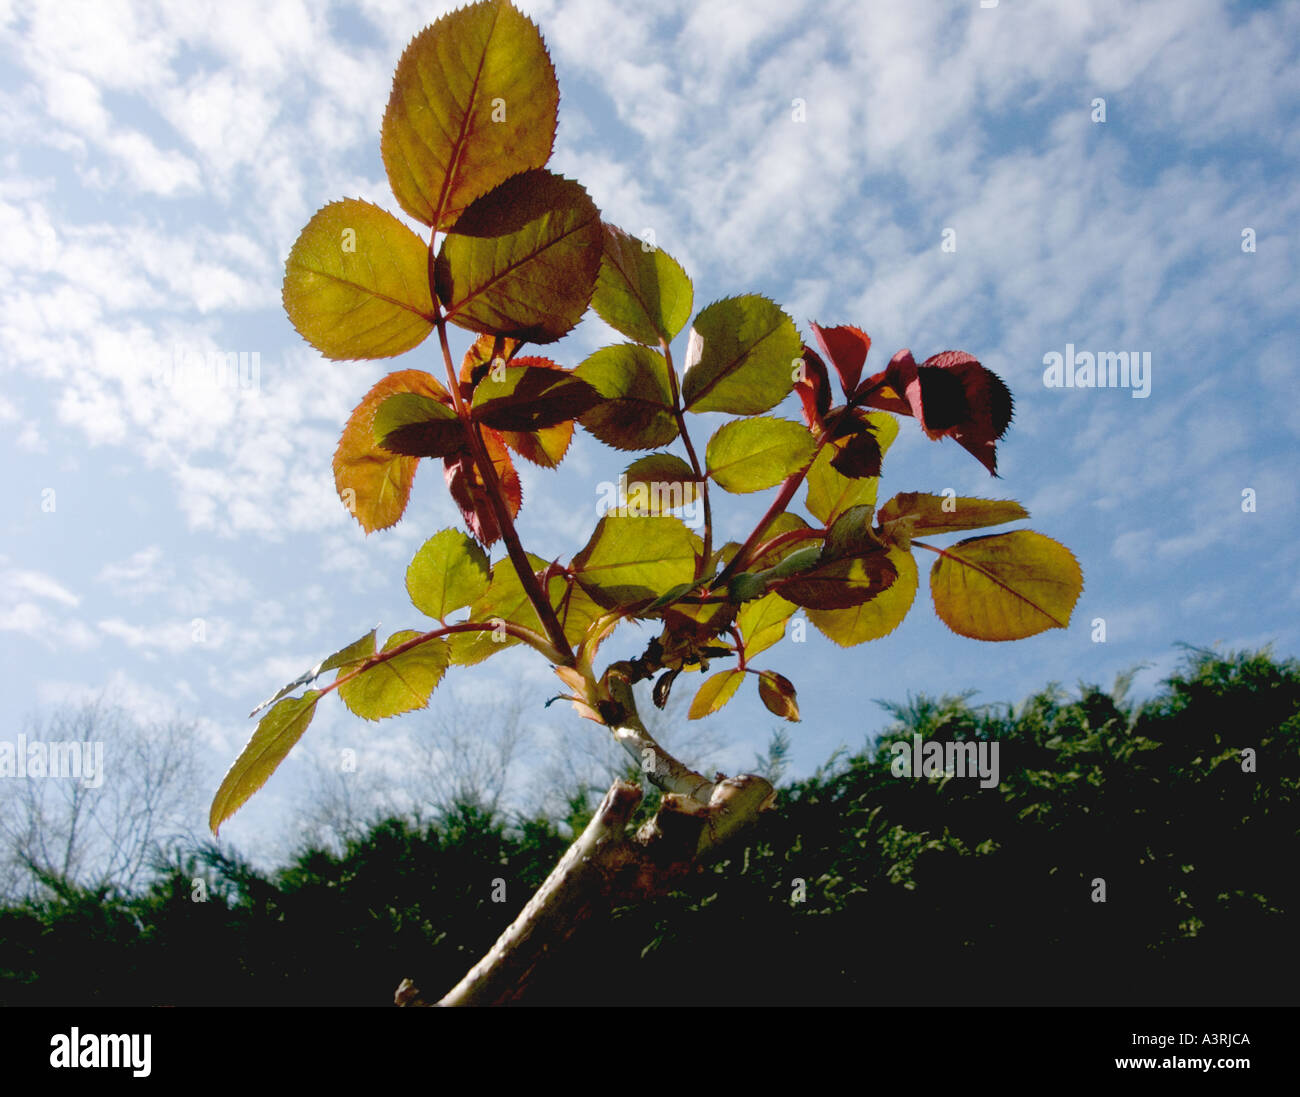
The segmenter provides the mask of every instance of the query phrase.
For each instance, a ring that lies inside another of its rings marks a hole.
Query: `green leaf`
[[[795,605],[774,592],[759,599],[748,602],[741,607],[735,620],[742,634],[746,661],[772,646],[784,638],[787,622],[796,610]]]
[[[759,694],[764,704],[770,712],[792,722],[799,722],[800,718],[797,704],[795,687],[788,679],[776,672],[764,671],[759,674]]]
[[[550,343],[564,336],[579,322],[589,303],[599,267],[601,224],[598,210],[580,184],[539,169],[515,176],[474,202],[465,212],[444,241],[435,264],[435,285],[448,320],[468,330],[536,343]]]
[[[443,457],[459,452],[466,447],[465,431],[454,411],[436,398],[417,393],[404,392],[389,396],[378,405],[372,420],[372,430],[375,443],[391,453],[414,457]]]
[[[702,489],[691,467],[679,457],[664,453],[657,453],[640,458],[632,463],[622,475],[628,510],[637,514],[652,515],[690,505],[700,494]]]
[[[702,548],[698,538],[679,520],[671,517],[620,517],[607,515],[600,520],[590,541],[573,560],[572,569],[581,585],[597,602],[610,608],[626,606],[641,601],[652,601],[679,584],[692,582],[695,577],[696,555]]]
[[[839,451],[849,440],[827,443],[820,451],[807,474],[807,506],[809,511],[829,526],[841,513],[855,506],[876,504],[879,477],[851,478],[845,477],[830,465]],[[876,428],[876,436],[883,455],[898,434],[898,423],[894,416],[883,412],[872,412],[866,417]]]
[[[859,605],[880,593],[894,580],[895,570],[886,550],[882,548],[875,553],[824,563],[773,583],[772,587],[788,600],[807,609],[839,609]]]
[[[299,334],[324,355],[333,359],[370,359],[397,356],[419,345],[433,328],[434,308],[429,285],[427,244],[387,211],[361,200],[347,199],[328,204],[313,216],[294,244],[287,259],[282,294],[283,307]]]
[[[448,645],[441,638],[433,638],[417,645],[384,662],[373,664],[339,687],[338,692],[347,708],[357,716],[370,720],[376,720],[424,707],[447,669],[450,653]],[[392,634],[382,650],[387,652],[422,635],[418,630],[405,630]]]
[[[880,508],[878,521],[886,536],[906,547],[912,537],[980,528],[1028,518],[1028,512],[1016,501],[944,496],[910,492],[897,494]]]
[[[827,561],[879,551],[886,546],[878,539],[870,524],[875,508],[868,504],[850,507],[837,517],[828,533],[821,558]]]
[[[301,686],[309,684],[316,678],[325,672],[361,662],[375,653],[377,628],[373,630],[340,649],[282,688],[269,699],[256,706],[248,716],[251,717]]]
[[[904,620],[914,601],[918,586],[917,568],[911,553],[897,546],[889,548],[889,558],[896,571],[896,578],[887,588],[860,605],[839,609],[808,609],[807,614],[810,621],[829,639],[841,647],[850,647],[888,635]]]
[[[678,436],[678,427],[674,413],[667,362],[661,354],[634,344],[620,344],[598,349],[576,368],[574,375],[587,382],[603,399],[581,417],[581,424],[606,445],[625,450],[646,449],[666,445]]]
[[[711,411],[745,415],[766,412],[792,391],[794,372],[802,363],[802,342],[792,319],[772,301],[755,294],[721,300],[705,308],[695,319],[688,347],[683,389],[686,410],[697,412]]]
[[[549,159],[557,127],[558,87],[552,65],[537,27],[509,3],[489,0],[447,14],[413,38],[399,61],[382,127],[381,151],[392,189],[403,209],[418,220],[439,230],[451,228],[466,206],[521,170],[542,167]]]
[[[1052,628],[1065,628],[1084,585],[1081,570],[1071,551],[1057,542],[1033,531],[1023,530],[971,538],[939,551],[939,557],[931,571],[931,590],[937,614],[956,634],[991,641],[1022,639]]]
[[[714,673],[705,679],[692,702],[688,714],[689,719],[699,719],[712,714],[724,707],[735,694],[745,676],[743,670],[731,669]]]
[[[281,700],[262,718],[250,739],[222,781],[210,807],[209,825],[214,835],[218,834],[221,824],[228,819],[265,783],[308,727],[314,715],[321,691],[310,691],[300,697]]]
[[[503,376],[498,380],[489,375],[476,386],[472,404],[473,418],[495,429],[518,432],[538,431],[578,417],[600,399],[591,386],[568,371],[557,367],[526,365],[521,362],[502,370]]]
[[[648,246],[620,228],[605,223],[603,227],[603,257],[591,304],[599,316],[623,335],[641,344],[656,346],[662,341],[671,342],[689,319],[693,302],[692,285],[681,266],[661,248]]]
[[[449,613],[469,605],[485,594],[489,587],[490,570],[487,556],[483,549],[461,531],[449,529],[434,534],[415,554],[406,572],[406,587],[414,607],[432,618],[444,620]]]
[[[723,425],[711,438],[706,449],[707,473],[725,490],[735,493],[746,493],[773,487],[810,463],[816,450],[815,440],[809,431],[800,424],[779,418],[761,417],[731,421]]]

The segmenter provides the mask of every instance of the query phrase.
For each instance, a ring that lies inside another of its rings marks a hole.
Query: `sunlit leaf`
[[[587,382],[603,399],[584,414],[580,421],[585,428],[607,445],[624,450],[647,449],[665,445],[677,438],[678,428],[673,411],[667,361],[658,352],[633,344],[621,344],[598,349],[576,368],[574,375]]]
[[[468,529],[483,545],[490,545],[500,538],[501,532],[488,487],[477,465],[468,452],[444,459],[444,478],[450,493],[460,508]],[[522,504],[522,485],[508,451],[500,436],[490,429],[484,428],[481,432],[484,448],[489,458],[504,501],[511,517],[517,516]]]
[[[778,418],[761,417],[731,421],[723,425],[711,438],[706,449],[707,473],[725,490],[735,493],[753,492],[774,486],[809,464],[815,451],[815,440],[806,428],[797,423]]]
[[[876,552],[852,558],[830,561],[772,583],[771,587],[789,601],[809,609],[840,609],[859,605],[878,594],[894,581],[895,569],[884,548]]]
[[[946,496],[909,492],[896,495],[881,507],[878,514],[878,521],[886,536],[906,546],[911,537],[980,528],[1028,518],[1028,512],[1016,501]]]
[[[1060,543],[1035,532],[1023,530],[968,539],[942,550],[931,572],[931,589],[937,614],[955,633],[972,638],[993,641],[1021,639],[1052,628],[1066,628],[1083,586],[1082,572],[1072,553]]]
[[[888,587],[860,605],[838,609],[807,609],[807,618],[826,636],[841,647],[850,647],[888,635],[904,620],[914,601],[918,585],[917,567],[911,553],[899,547],[890,547],[889,558],[896,571],[896,577]]]
[[[774,592],[759,599],[748,602],[741,606],[736,619],[745,643],[745,658],[749,659],[774,645],[784,637],[788,621],[796,609],[795,605]]]
[[[348,199],[329,204],[316,213],[303,229],[288,256],[282,294],[283,306],[298,332],[321,353],[333,359],[371,359],[397,356],[419,345],[432,330],[434,311],[429,282],[427,244],[388,212],[362,200]]]
[[[759,676],[759,694],[764,704],[771,713],[792,722],[799,722],[800,718],[796,697],[795,686],[786,678],[775,671],[762,671]]]
[[[847,441],[830,442],[822,448],[807,475],[807,506],[810,512],[828,524],[851,506],[875,504],[879,478],[850,478],[843,475],[832,466],[833,461]],[[869,417],[882,452],[886,451],[898,432],[897,420],[890,414],[874,411]]]
[[[376,629],[372,629],[369,633],[340,649],[282,688],[270,698],[260,704],[249,713],[250,718],[262,710],[300,687],[312,683],[315,678],[328,671],[357,664],[375,653]]]
[[[451,228],[466,206],[518,172],[543,166],[549,159],[557,126],[558,88],[552,65],[537,27],[509,3],[488,0],[446,14],[411,40],[398,64],[382,128],[381,151],[391,185],[400,205],[413,217],[440,230]]]
[[[578,418],[600,398],[588,383],[553,364],[535,365],[535,359],[518,359],[502,371],[500,380],[489,374],[476,387],[472,404],[473,418],[495,429],[516,432],[536,431]]]
[[[591,304],[600,317],[623,335],[639,343],[655,346],[662,340],[671,341],[690,318],[693,301],[692,284],[679,264],[662,249],[647,245],[621,229],[605,224],[603,230],[603,258]]]
[[[370,390],[349,417],[332,461],[337,493],[367,533],[392,526],[400,519],[407,504],[418,459],[395,454],[379,446],[374,439],[373,423],[376,410],[387,398],[397,393],[416,393],[437,399],[449,400],[446,392],[431,375],[415,369],[390,373]]]
[[[792,319],[774,303],[758,294],[723,299],[702,310],[695,319],[688,348],[682,390],[686,409],[695,412],[714,411],[745,415],[757,414],[771,409],[792,391],[794,374],[802,357],[802,344]]]
[[[844,394],[850,397],[858,384],[865,361],[871,345],[871,338],[858,328],[850,325],[823,327],[811,322],[810,327],[818,344],[826,358],[837,371]]]
[[[357,716],[370,720],[376,720],[424,707],[448,667],[450,649],[442,638],[434,638],[416,645],[384,662],[370,665],[339,687],[338,692],[347,708]],[[388,652],[421,636],[420,631],[404,630],[393,634],[381,650]]]
[[[566,454],[574,433],[574,422],[567,421],[535,431],[522,432],[502,430],[499,434],[507,446],[526,460],[545,468],[557,468]]]
[[[374,414],[372,428],[374,442],[383,450],[412,457],[444,457],[465,449],[467,445],[464,428],[454,411],[439,399],[418,393],[402,392],[388,397],[380,403]]]
[[[444,620],[449,613],[469,605],[486,593],[489,585],[490,569],[486,553],[462,532],[450,529],[434,534],[415,554],[406,572],[406,587],[414,607],[432,618]]]
[[[436,290],[450,321],[472,331],[506,336],[533,343],[550,343],[566,335],[578,322],[588,307],[600,262],[601,223],[597,209],[581,185],[543,170],[518,174],[474,202],[460,218],[441,246],[435,265]]]
[[[609,607],[624,606],[641,601],[651,601],[675,586],[693,580],[695,575],[696,555],[700,548],[699,539],[676,517],[624,517],[607,515],[600,520],[590,541],[573,560],[572,569],[584,589],[598,602]]]
[[[303,734],[314,716],[321,691],[310,691],[299,697],[285,698],[275,705],[259,722],[252,736],[223,779],[210,807],[209,826],[215,836],[221,824],[232,816],[269,778]]]
[[[713,714],[726,705],[735,694],[745,676],[743,670],[731,669],[714,673],[705,679],[692,702],[688,714],[688,718],[694,720]]]
[[[623,474],[627,508],[632,514],[652,515],[690,505],[700,495],[702,488],[689,465],[679,457],[664,453],[656,453],[640,458],[632,463]]]

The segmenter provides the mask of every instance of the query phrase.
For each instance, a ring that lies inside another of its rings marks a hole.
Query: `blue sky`
[[[887,639],[844,652],[810,629],[808,643],[774,648],[767,663],[796,681],[804,720],[793,728],[795,773],[808,773],[840,743],[856,748],[885,721],[872,699],[978,688],[980,700],[1017,700],[1049,680],[1103,682],[1141,661],[1146,692],[1178,661],[1177,641],[1297,651],[1300,555],[1296,539],[1297,402],[1300,6],[1203,0],[919,3],[773,0],[522,1],[548,39],[562,91],[554,169],[584,182],[608,221],[654,236],[694,277],[696,307],[739,292],[771,295],[797,322],[854,323],[871,334],[876,370],[896,351],[967,350],[1004,378],[1016,397],[1016,419],[999,449],[1000,482],[952,442],[929,443],[909,420],[888,458],[880,499],[908,489],[1021,500],[1035,528],[1074,550],[1087,582],[1070,627],[1014,644],[982,644],[949,634],[922,593],[906,623]],[[379,126],[397,57],[410,37],[454,4],[401,2],[0,3],[0,371],[0,452],[9,498],[0,546],[0,627],[7,739],[35,712],[103,689],[149,720],[171,714],[197,720],[208,795],[253,728],[243,715],[278,686],[377,623],[391,630],[419,623],[402,587],[406,563],[427,535],[458,522],[435,465],[421,469],[406,520],[367,539],[334,495],[329,460],[350,407],[388,369],[430,366],[431,343],[396,361],[330,363],[299,339],[279,306],[283,260],[302,225],[326,201],[357,196],[396,211],[379,156]],[[286,766],[222,834],[250,849],[291,828],[309,764],[353,747],[373,775],[401,770],[417,729],[452,716],[471,726],[519,682],[528,693],[534,777],[558,737],[583,744],[600,730],[545,701],[556,681],[541,660],[516,651],[447,678],[424,715],[364,726],[331,700]],[[581,435],[559,473],[525,468],[521,532],[529,549],[554,558],[579,550],[595,521],[596,483],[615,478],[628,459]],[[1151,392],[1045,387],[1044,356],[1067,349],[1150,353]],[[749,689],[710,722],[713,764],[734,772],[764,747],[775,722]],[[257,353],[256,385],[166,384],[161,366],[179,354]],[[550,353],[569,366],[617,337],[593,316]],[[766,497],[723,498],[721,536],[744,536]],[[647,637],[633,632],[609,651],[639,651]],[[1107,642],[1093,642],[1093,619],[1105,618]]]

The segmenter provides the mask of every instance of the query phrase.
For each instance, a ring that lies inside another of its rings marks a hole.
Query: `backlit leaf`
[[[578,418],[600,398],[589,384],[567,371],[551,365],[533,365],[534,359],[519,359],[502,370],[500,380],[489,374],[476,387],[472,406],[474,419],[496,429],[523,432],[539,430]]]
[[[479,468],[467,451],[444,459],[444,478],[450,493],[460,508],[468,529],[483,545],[490,545],[500,538],[501,532],[489,490]],[[511,518],[517,516],[522,504],[522,486],[518,473],[500,436],[489,428],[483,428],[480,435]]]
[[[895,539],[980,528],[1028,518],[1028,512],[1016,501],[944,496],[909,492],[896,495],[881,507],[878,514],[878,521],[885,534]]]
[[[771,488],[810,463],[815,450],[815,440],[806,428],[788,420],[766,417],[731,421],[723,425],[710,439],[706,452],[707,474],[726,490],[737,494]]]
[[[696,412],[714,411],[745,415],[761,413],[772,408],[792,391],[795,369],[802,356],[802,344],[792,319],[773,302],[756,294],[719,300],[699,313],[693,325],[686,360],[682,391],[686,409]]]
[[[770,593],[761,598],[745,603],[738,612],[736,620],[745,642],[745,656],[747,660],[772,646],[784,637],[788,621],[796,609],[795,605],[775,593]]]
[[[795,687],[788,679],[776,672],[764,671],[759,674],[759,694],[764,704],[770,712],[792,722],[799,722],[800,718],[797,704]]]
[[[449,321],[478,333],[497,334],[533,343],[550,343],[566,335],[578,322],[588,307],[600,262],[601,223],[597,209],[581,184],[541,170],[516,175],[470,205],[444,240],[435,264],[435,285]]]
[[[389,396],[380,403],[374,414],[372,428],[374,441],[383,450],[412,457],[444,457],[465,449],[467,445],[464,428],[454,411],[439,399],[418,393],[404,392]]]
[[[838,609],[807,609],[807,617],[825,636],[841,647],[850,647],[888,635],[904,620],[914,601],[918,585],[917,567],[911,553],[895,545],[889,549],[889,558],[897,573],[893,583],[866,602],[856,606]]]
[[[416,393],[437,399],[449,399],[447,393],[430,374],[415,369],[390,373],[368,392],[349,417],[333,459],[335,482],[339,496],[367,533],[392,526],[400,519],[407,504],[418,459],[393,453],[381,447],[374,439],[373,422],[376,410],[389,397],[397,393]]]
[[[840,378],[842,390],[846,396],[851,396],[859,381],[871,343],[870,337],[856,327],[849,325],[822,328],[814,322],[810,326],[816,341],[826,358],[836,370]]]
[[[624,606],[641,601],[651,601],[679,584],[692,581],[695,576],[696,555],[701,547],[699,540],[679,519],[671,517],[623,517],[606,515],[599,522],[589,542],[573,560],[572,569],[583,587],[596,601],[611,608]]]
[[[692,702],[688,714],[689,719],[699,719],[717,712],[731,700],[746,675],[742,670],[731,669],[714,673],[704,681]]]
[[[209,825],[214,835],[218,834],[220,825],[234,814],[269,778],[303,734],[314,716],[320,691],[310,691],[299,697],[286,698],[275,705],[259,722],[252,736],[223,779],[210,808]]]
[[[518,172],[543,166],[549,159],[557,126],[558,88],[551,62],[537,27],[509,3],[488,0],[446,14],[413,38],[398,63],[382,127],[381,151],[392,189],[403,209],[416,219],[441,231],[452,227],[466,206]]]
[[[365,201],[347,199],[329,204],[316,213],[303,230],[288,255],[282,293],[283,306],[299,334],[324,355],[334,359],[373,359],[399,355],[422,343],[432,329],[434,310],[429,284],[427,244],[391,214]]]
[[[603,399],[580,418],[582,425],[605,444],[624,450],[646,449],[666,445],[678,436],[678,427],[673,411],[667,361],[658,352],[633,344],[619,344],[598,349],[576,368],[574,375],[587,382]]]
[[[489,585],[490,571],[486,552],[460,531],[448,529],[435,534],[415,554],[406,572],[406,587],[414,607],[432,618],[444,620],[449,613],[469,605],[485,593]]]
[[[879,478],[848,478],[831,466],[835,458],[846,443],[847,439],[829,443],[822,448],[807,475],[807,507],[812,514],[828,524],[851,506],[875,504]],[[889,413],[873,412],[868,416],[883,454],[898,434],[897,420]]]
[[[955,633],[972,638],[993,641],[1021,639],[1055,627],[1066,628],[1083,586],[1082,573],[1072,553],[1061,544],[1035,532],[1023,530],[968,539],[942,550],[931,572],[931,589],[937,614]]]
[[[591,304],[600,317],[623,335],[641,344],[657,346],[661,339],[670,342],[690,318],[693,301],[692,284],[679,264],[662,249],[649,246],[619,228],[606,224],[603,228],[603,257]]]
[[[338,691],[346,707],[357,716],[370,720],[376,720],[424,707],[448,667],[450,651],[445,641],[439,637],[420,643],[384,662],[371,665],[339,687]],[[393,634],[383,647],[384,652],[390,651],[422,635],[416,630],[404,630]],[[340,671],[340,677],[349,672]]]
[[[856,557],[823,563],[785,579],[771,583],[772,588],[789,601],[808,609],[841,609],[859,605],[878,594],[894,581],[895,575],[894,565],[883,548],[876,552]]]
[[[315,678],[328,671],[357,664],[374,654],[376,647],[376,628],[345,647],[340,649],[282,688],[268,700],[261,703],[249,714],[250,718],[262,710],[300,687],[312,683]]]
[[[679,457],[664,453],[656,453],[640,458],[632,463],[623,474],[627,508],[634,514],[653,515],[690,505],[700,494],[702,489],[690,466]]]

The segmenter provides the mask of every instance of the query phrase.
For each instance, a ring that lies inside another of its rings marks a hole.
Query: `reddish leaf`
[[[467,453],[455,458],[444,459],[446,484],[461,511],[468,529],[485,546],[490,545],[500,538],[501,532],[485,485],[471,457]],[[517,516],[522,502],[522,491],[519,477],[502,439],[492,429],[483,429],[481,433],[486,450],[491,460],[511,517]]]
[[[810,326],[818,344],[837,372],[846,397],[851,396],[857,386],[871,343],[870,337],[856,327],[849,325],[825,328],[811,322]]]
[[[841,609],[859,605],[871,599],[892,584],[898,572],[882,546],[879,551],[848,559],[836,560],[772,583],[770,587],[788,601],[810,609]]]
[[[864,420],[858,420],[859,428],[830,462],[832,468],[844,476],[853,479],[879,476],[881,471],[882,453],[879,442],[868,422]]]
[[[500,372],[505,375],[499,380],[490,373],[476,386],[472,417],[495,430],[536,431],[575,419],[599,402],[600,397],[590,385],[547,360],[526,358],[517,360]]]
[[[507,337],[487,334],[479,334],[464,356],[460,367],[459,380],[465,385],[472,387],[487,374],[494,358],[493,352],[496,344],[496,339],[500,339],[500,356],[506,363],[510,363],[519,348],[524,345],[521,341]],[[532,359],[532,365],[550,361],[545,359]]]
[[[824,362],[812,349],[803,345],[803,367],[793,387],[803,406],[803,418],[810,429],[819,430],[830,407],[831,398],[828,374]]]
[[[762,671],[759,677],[759,694],[764,704],[770,712],[792,722],[800,721],[795,688],[789,680],[775,671]]]
[[[914,415],[929,438],[952,437],[996,476],[996,441],[1003,436],[1012,418],[1013,404],[1011,394],[1000,378],[964,352],[949,351],[933,356],[918,366],[906,348],[895,355],[887,369],[869,380],[867,385],[883,382],[884,386],[864,399],[869,406]]]

